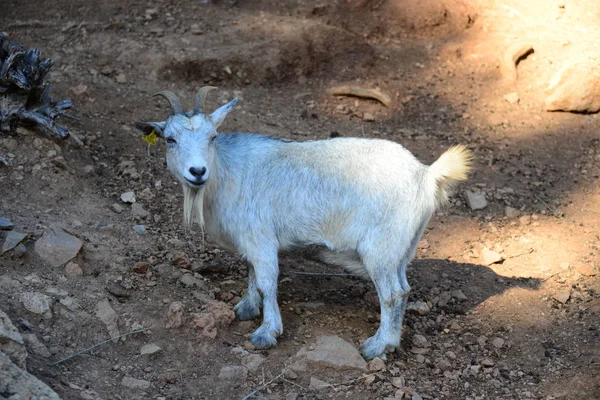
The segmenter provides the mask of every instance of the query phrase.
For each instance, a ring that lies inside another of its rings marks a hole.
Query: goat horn
[[[194,110],[194,114],[205,113],[204,110],[206,101],[206,97],[209,92],[218,88],[211,86],[206,86],[201,88],[200,88],[195,97]]]
[[[164,97],[169,103],[172,109],[173,114],[183,114],[183,108],[181,102],[173,92],[164,90],[166,91],[164,91],[158,92],[153,95],[153,97],[160,96]]]

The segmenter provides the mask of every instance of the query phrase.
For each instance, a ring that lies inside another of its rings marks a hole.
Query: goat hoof
[[[254,319],[260,315],[260,310],[259,306],[243,299],[234,307],[234,311],[238,320],[242,321]]]
[[[276,346],[277,341],[274,335],[265,330],[258,328],[253,334],[250,340],[253,346],[257,349],[267,349]]]
[[[378,357],[383,360],[387,360],[386,354],[386,350],[389,346],[382,342],[384,341],[379,340],[375,337],[370,337],[365,341],[361,347],[361,352],[364,358],[368,360]]]

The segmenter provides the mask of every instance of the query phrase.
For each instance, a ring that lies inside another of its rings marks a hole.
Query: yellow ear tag
[[[157,136],[154,130],[151,130],[153,131],[149,134],[142,137],[143,140],[147,142],[151,145],[155,145],[156,144]]]

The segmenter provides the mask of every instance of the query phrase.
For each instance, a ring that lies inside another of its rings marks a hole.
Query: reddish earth
[[[66,121],[72,132],[86,140],[83,148],[39,138],[26,131],[0,138],[0,154],[7,156],[11,166],[0,166],[0,215],[11,219],[17,231],[28,233],[24,257],[10,252],[0,256],[0,305],[22,332],[35,334],[51,352],[50,358],[30,354],[27,369],[67,399],[202,399],[240,399],[283,371],[293,355],[320,335],[337,335],[357,346],[377,329],[378,307],[372,283],[353,277],[302,275],[297,272],[333,272],[320,264],[293,256],[282,257],[279,296],[286,330],[277,348],[252,352],[266,359],[244,379],[218,379],[222,367],[241,364],[230,349],[244,343],[258,321],[219,324],[224,314],[217,315],[216,334],[204,334],[193,314],[207,313],[209,297],[234,305],[245,289],[245,267],[239,258],[204,242],[198,232],[181,228],[181,188],[165,170],[162,143],[149,149],[132,127],[133,121],[163,118],[167,109],[150,95],[163,88],[176,91],[189,105],[198,86],[210,83],[220,89],[209,102],[213,107],[237,95],[241,100],[221,131],[253,131],[299,140],[341,135],[386,138],[402,144],[428,164],[454,143],[465,143],[475,152],[475,169],[468,183],[459,188],[450,205],[433,218],[410,270],[411,301],[428,301],[432,308],[427,316],[407,315],[401,349],[387,361],[385,370],[365,373],[317,368],[285,380],[279,379],[256,394],[256,398],[342,398],[357,399],[395,397],[394,378],[403,377],[405,397],[432,399],[600,399],[600,231],[600,120],[597,114],[549,113],[541,110],[547,84],[560,63],[598,46],[600,5],[593,1],[411,1],[407,0],[295,1],[243,1],[233,6],[179,0],[107,1],[91,6],[85,1],[3,1],[0,28],[14,39],[56,60],[49,78],[56,98],[72,97],[78,121]],[[82,268],[82,277],[42,263],[32,245],[55,222],[85,242],[75,261]],[[53,367],[53,362],[111,337],[96,313],[97,304],[107,297],[117,316],[121,334],[141,326],[152,330],[104,346]],[[536,51],[519,62],[517,82],[502,79],[498,56],[515,41],[530,43]],[[326,89],[346,83],[379,88],[394,99],[388,108],[374,101],[331,96]],[[19,300],[21,292],[46,292],[56,299],[51,319],[28,312]],[[166,329],[167,313],[172,302],[182,302],[182,327]],[[484,192],[488,206],[473,212],[465,201],[466,191]],[[132,211],[119,197],[131,189],[149,215]],[[413,338],[424,335],[430,347],[425,355],[414,354]],[[484,248],[502,254],[504,262],[484,266]],[[124,376],[147,381],[150,386],[136,389],[123,386]],[[335,385],[326,389],[309,390],[311,376]],[[140,347],[153,342],[163,352],[140,356]],[[200,283],[181,284],[182,274],[195,274]],[[458,289],[465,293],[444,303],[439,298]],[[139,236],[132,227],[143,223],[149,233]],[[519,100],[511,103],[503,97],[515,91]],[[79,306],[62,304],[66,295]]]

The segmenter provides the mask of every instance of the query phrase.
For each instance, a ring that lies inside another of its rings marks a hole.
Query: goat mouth
[[[195,189],[200,188],[204,186],[206,182],[206,180],[202,181],[196,181],[190,180],[186,178],[186,181],[187,185]]]

